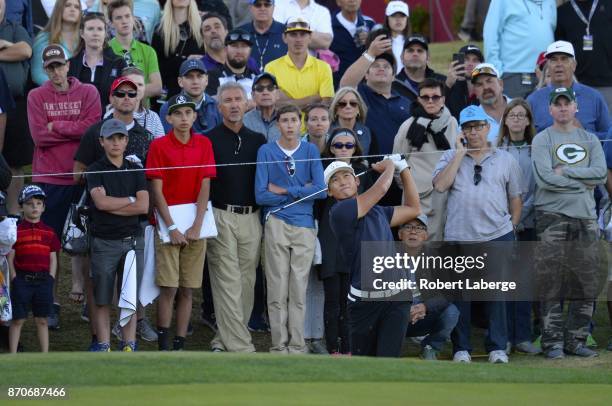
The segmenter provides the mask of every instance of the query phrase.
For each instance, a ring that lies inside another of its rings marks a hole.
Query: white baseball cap
[[[556,53],[560,53],[570,55],[571,57],[575,57],[574,47],[570,42],[564,41],[556,41],[549,45],[547,48],[545,56],[547,59],[551,55]]]
[[[396,13],[401,13],[405,15],[405,16],[409,16],[409,9],[408,4],[403,2],[404,1],[390,1],[387,6],[385,12],[386,16],[391,16]]]
[[[347,163],[342,161],[334,161],[325,169],[324,174],[324,180],[326,185],[328,186],[330,180],[334,174],[340,171],[348,171],[355,175],[354,169]]]

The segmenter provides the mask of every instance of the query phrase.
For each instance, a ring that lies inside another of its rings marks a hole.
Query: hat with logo
[[[391,16],[397,13],[400,13],[406,15],[404,16],[409,16],[409,8],[408,4],[402,1],[390,1],[387,5],[385,12],[386,17],[387,16]]]
[[[46,68],[51,64],[54,63],[66,64],[67,60],[65,52],[62,46],[55,44],[51,44],[44,48],[42,55],[43,63],[43,67]]]
[[[354,169],[347,163],[342,161],[334,161],[325,169],[324,174],[324,178],[325,184],[329,186],[329,183],[333,175],[341,171],[348,171],[355,175]]]
[[[554,104],[559,97],[563,97],[567,98],[570,102],[572,102],[576,101],[576,97],[575,93],[572,88],[561,87],[557,88],[556,88],[550,93],[549,98],[549,104]]]
[[[482,63],[485,59],[483,54],[480,48],[474,45],[470,44],[463,46],[459,51],[459,52],[467,55],[468,54],[472,54],[476,56],[479,60]]]
[[[426,50],[428,50],[428,43],[427,39],[423,36],[419,35],[414,35],[409,37],[405,40],[404,49],[406,49],[410,46],[416,44],[420,45]]]
[[[250,46],[254,45],[253,44],[252,38],[251,34],[244,30],[240,29],[232,29],[227,35],[225,39],[225,45],[227,45],[239,42],[243,42]]]
[[[18,202],[20,205],[26,202],[30,199],[34,197],[44,200],[46,197],[46,195],[42,188],[37,185],[26,185],[21,191],[18,198]]]
[[[187,75],[190,71],[194,70],[204,72],[202,73],[207,73],[207,69],[201,59],[188,59],[182,62],[179,69],[179,76],[183,77]]]
[[[294,32],[298,31],[302,31],[312,33],[309,22],[305,19],[301,17],[294,16],[289,18],[286,23],[284,33]]]
[[[168,115],[172,114],[174,110],[178,108],[185,107],[189,107],[196,111],[196,104],[187,96],[183,94],[177,94],[169,99],[167,103],[169,107],[168,110]]]
[[[116,78],[111,85],[110,91],[111,93],[121,86],[125,84],[127,84],[134,88],[136,91],[138,88],[136,84],[136,83],[131,80],[127,77],[126,76],[123,76]]]
[[[494,77],[499,79],[500,76],[498,71],[493,64],[487,63],[481,63],[474,68],[471,74],[471,78],[472,84],[476,79],[476,78],[482,75],[486,75]]]
[[[470,105],[462,110],[460,113],[460,127],[469,122],[476,121],[488,121],[488,117],[484,110],[479,106]]]
[[[552,54],[559,53],[568,55],[575,58],[574,46],[569,42],[565,41],[555,41],[547,47],[546,53],[545,55],[548,59]]]
[[[268,72],[263,72],[255,77],[253,81],[252,87],[254,88],[257,84],[260,81],[264,79],[269,79],[272,83],[273,85],[278,86],[278,84],[275,76],[272,74]]]
[[[100,132],[100,137],[107,138],[111,137],[116,134],[120,134],[128,137],[128,131],[124,123],[116,119],[110,119],[103,122]]]

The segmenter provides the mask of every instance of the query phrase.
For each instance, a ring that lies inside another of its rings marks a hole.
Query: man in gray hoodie
[[[536,220],[536,231],[539,243],[536,248],[536,278],[542,316],[542,348],[548,360],[563,358],[565,353],[585,357],[593,357],[599,355],[585,345],[593,312],[593,302],[597,292],[597,282],[598,256],[595,247],[598,236],[593,188],[607,180],[606,164],[602,147],[597,136],[573,125],[577,109],[575,93],[571,88],[560,87],[552,91],[549,100],[549,111],[554,120],[553,125],[537,135],[532,144],[532,158],[534,174],[537,185],[535,198]],[[563,300],[568,303],[568,315],[565,324],[563,318]]]

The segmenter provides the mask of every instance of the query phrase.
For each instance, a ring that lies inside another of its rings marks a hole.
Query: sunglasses
[[[234,42],[238,41],[242,41],[251,42],[251,35],[247,33],[232,33],[227,36],[227,41]]]
[[[117,90],[113,91],[113,96],[119,98],[125,98],[126,96],[130,98],[136,98],[137,96],[137,92],[133,91],[126,91]]]
[[[268,85],[257,85],[252,89],[256,90],[254,91],[260,93],[266,90],[270,92],[273,92],[276,88],[276,86],[272,84]]]
[[[338,103],[338,107],[340,108],[344,108],[350,105],[353,109],[354,108],[358,107],[358,103],[355,101],[348,101],[350,102],[343,101],[339,101]]]
[[[285,162],[288,173],[292,178],[295,174],[296,168],[296,164],[294,159],[292,158],[294,157],[286,157]]]
[[[436,103],[442,99],[442,96],[438,95],[433,95],[435,96],[419,96],[420,99],[426,102],[432,102]]]
[[[481,182],[482,178],[482,169],[483,169],[481,165],[474,165],[474,178],[473,176],[474,185],[478,185]]]
[[[304,21],[298,21],[294,22],[286,24],[286,27],[289,28],[299,28],[310,29],[310,27],[308,23]]]
[[[126,64],[126,67],[133,67],[135,66],[132,56],[130,52],[126,50],[124,50],[123,53],[123,58]]]
[[[332,146],[336,149],[341,149],[345,148],[348,150],[350,150],[354,148],[355,146],[355,144],[350,142],[346,143],[337,142],[332,144]]]
[[[269,8],[273,6],[272,3],[268,2],[258,2],[252,5],[256,8]]]

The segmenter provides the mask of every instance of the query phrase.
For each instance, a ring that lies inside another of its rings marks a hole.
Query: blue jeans
[[[441,351],[444,345],[457,323],[459,316],[459,311],[455,305],[451,303],[440,313],[427,313],[424,319],[418,321],[414,324],[409,324],[406,333],[407,337],[427,336],[421,343],[422,347],[429,345],[437,351]]]

